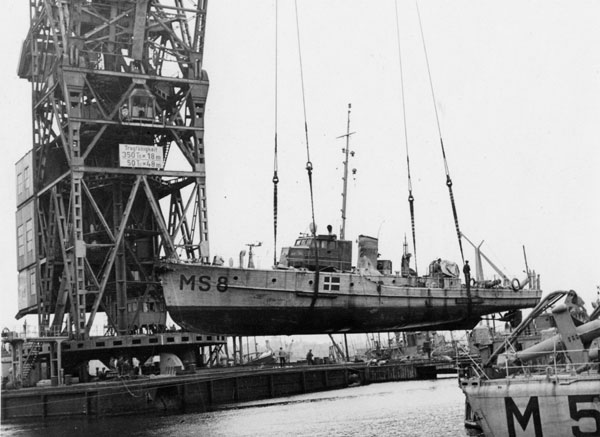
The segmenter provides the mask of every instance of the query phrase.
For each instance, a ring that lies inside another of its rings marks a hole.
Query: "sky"
[[[205,127],[210,254],[236,259],[247,243],[263,243],[255,249],[257,266],[268,268],[283,246],[291,245],[300,232],[308,232],[311,219],[303,104],[305,100],[309,156],[313,166],[314,208],[318,230],[324,234],[329,223],[338,233],[341,222],[343,150],[348,104],[352,103],[350,148],[356,153],[349,164],[357,173],[349,178],[346,237],[354,241],[360,234],[378,237],[381,259],[391,259],[398,271],[404,237],[411,241],[406,159],[409,150],[416,219],[418,271],[424,273],[430,261],[439,257],[461,263],[440,146],[440,132],[444,142],[461,231],[473,241],[482,244],[482,251],[510,277],[524,278],[523,245],[529,266],[539,274],[544,292],[574,288],[588,304],[597,297],[600,237],[600,136],[597,132],[600,118],[600,3],[596,1],[520,1],[420,0],[419,5],[433,88],[432,94],[415,1],[397,1],[399,28],[394,0],[297,0],[302,67],[299,60],[294,1],[278,2],[277,57],[275,53],[275,1],[211,0],[208,5],[204,66],[210,78]],[[0,168],[5,181],[1,186],[4,208],[0,211],[1,239],[4,255],[0,270],[5,283],[0,310],[0,327],[23,324],[13,318],[17,311],[15,162],[31,148],[31,88],[16,74],[21,45],[30,24],[27,2],[5,2],[1,18],[3,63],[0,67],[0,141],[4,148]],[[275,248],[273,233],[273,176],[275,131],[278,137],[278,236]],[[402,55],[408,148],[405,139],[398,43],[398,27]],[[464,241],[465,259],[473,259],[473,249]]]

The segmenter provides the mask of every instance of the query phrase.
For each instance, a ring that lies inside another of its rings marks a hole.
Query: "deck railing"
[[[547,378],[572,377],[583,374],[599,373],[600,369],[600,362],[596,360],[588,360],[589,349],[565,349],[558,347],[555,342],[554,349],[546,354],[525,362],[520,362],[516,357],[514,349],[511,353],[498,355],[498,361],[501,363],[494,366],[483,367],[473,360],[468,367],[464,366],[461,370],[460,374],[462,378],[494,379],[508,377],[508,378],[520,375],[532,376],[539,375],[545,375]],[[570,356],[577,356],[583,354],[583,360],[575,362],[571,360]]]

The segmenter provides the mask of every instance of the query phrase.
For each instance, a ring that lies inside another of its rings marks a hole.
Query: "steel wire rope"
[[[138,398],[142,396],[144,394],[142,393],[141,393],[137,395],[132,392],[129,388],[125,382],[124,378],[120,378],[120,380],[127,391],[132,397]],[[144,390],[140,388],[140,392],[142,390]]]
[[[440,142],[446,176],[446,184],[448,188],[451,203],[455,226],[457,234],[462,261],[464,265],[464,256],[457,212],[452,187],[453,184],[451,179],[443,142],[440,122],[436,102],[429,60],[424,34],[418,0],[416,0],[415,3],[419,22],[420,32],[424,53],[427,69],[428,77],[431,93],[432,100],[437,126]]]
[[[297,0],[294,1],[295,12],[297,40],[299,60],[300,73],[302,97],[304,122],[304,128],[306,148],[307,158],[306,168],[308,176],[310,194],[311,212],[312,224],[311,228],[312,240],[312,246],[314,247],[315,259],[315,269],[314,292],[313,297],[311,301],[310,308],[313,308],[316,302],[318,296],[319,280],[319,267],[318,248],[316,238],[316,228],[314,202],[313,185],[312,176],[313,166],[310,157],[309,139],[307,117],[305,91],[301,45],[299,19],[297,3]]]
[[[409,148],[408,139],[407,128],[404,81],[401,44],[400,35],[400,30],[398,14],[398,2],[395,0],[395,9],[396,27],[398,54],[400,77],[401,97],[405,144],[407,168],[408,184],[409,197],[408,197],[411,220],[411,224],[413,243],[413,247],[415,258],[415,272],[418,274],[416,238],[416,233],[414,207],[414,197],[412,191],[412,184],[410,168]]]
[[[278,5],[277,0],[275,0],[275,39],[274,68],[274,132],[274,171],[272,180],[273,184],[273,192],[274,242],[274,250],[273,255],[274,265],[277,265],[277,235],[278,213],[278,185],[279,181],[278,172],[278,93]]]

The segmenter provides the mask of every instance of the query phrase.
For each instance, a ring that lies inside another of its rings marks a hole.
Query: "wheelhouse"
[[[348,271],[351,269],[352,247],[352,241],[338,240],[336,234],[326,234],[328,235],[306,236],[300,236],[296,241],[294,246],[282,248],[279,266],[283,267],[302,268],[309,270],[327,270]]]

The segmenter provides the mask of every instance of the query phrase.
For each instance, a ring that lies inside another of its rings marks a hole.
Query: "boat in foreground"
[[[284,248],[278,266],[272,269],[259,269],[183,263],[164,263],[161,278],[166,304],[172,319],[185,329],[231,335],[256,335],[307,334],[435,329],[469,329],[475,326],[484,315],[504,311],[511,311],[535,306],[540,300],[539,279],[530,273],[525,287],[518,282],[473,280],[468,284],[461,283],[458,265],[447,261],[437,260],[431,264],[428,276],[417,276],[409,266],[410,254],[404,253],[401,271],[393,273],[391,260],[377,260],[377,239],[359,236],[359,255],[356,269],[351,267],[351,242],[337,239],[333,234],[299,237],[295,246]]]
[[[571,303],[579,299],[570,299],[571,304],[560,304],[552,310],[554,327],[542,331],[539,343],[518,352],[518,336],[527,330],[538,317],[546,315],[541,313],[558,294],[554,293],[544,300],[515,330],[516,335],[509,337],[504,346],[496,350],[484,363],[483,367],[471,367],[472,375],[462,377],[460,381],[461,388],[466,396],[466,426],[480,428],[486,437],[507,436],[579,437],[600,435],[600,380],[598,356],[598,342],[600,338],[600,320],[581,311],[581,307]],[[557,292],[572,297],[574,292]]]

